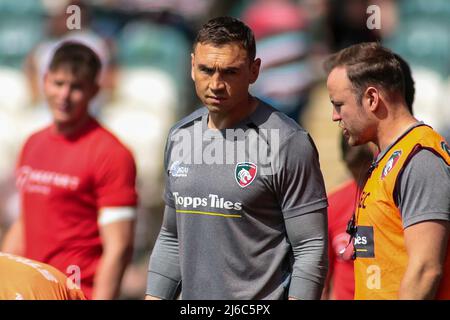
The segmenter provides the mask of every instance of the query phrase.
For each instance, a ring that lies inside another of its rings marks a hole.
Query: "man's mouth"
[[[223,97],[217,96],[213,96],[209,95],[205,97],[210,101],[215,104],[219,104],[225,100],[225,98]]]
[[[344,124],[341,119],[338,123],[338,127],[341,128],[344,136],[348,136],[349,135],[349,131],[345,128]]]
[[[70,109],[70,105],[66,103],[56,104],[56,109],[61,112],[68,112]]]

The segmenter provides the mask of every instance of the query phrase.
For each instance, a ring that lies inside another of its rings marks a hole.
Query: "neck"
[[[374,142],[378,147],[380,152],[384,150],[397,139],[410,127],[415,123],[419,121],[411,115],[406,109],[399,106],[393,106],[392,110],[400,110],[393,113],[379,123],[377,130],[377,141]]]
[[[249,95],[246,101],[234,107],[231,111],[227,113],[215,112],[209,112],[208,121],[208,128],[222,130],[220,129],[232,128],[239,122],[247,117],[254,112],[258,104],[258,100],[253,97],[254,96]]]
[[[91,116],[87,115],[86,116],[79,120],[75,123],[74,124],[70,123],[54,123],[55,132],[60,135],[67,137],[71,136],[75,134],[81,130],[89,121]]]

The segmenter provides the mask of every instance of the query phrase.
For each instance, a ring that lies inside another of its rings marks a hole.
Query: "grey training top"
[[[183,299],[279,299],[286,298],[288,293],[299,298],[319,298],[326,272],[326,212],[327,202],[323,179],[320,171],[317,151],[309,135],[290,118],[266,104],[260,102],[255,112],[232,129],[222,130],[211,130],[207,128],[208,110],[204,108],[198,110],[175,125],[170,132],[166,148],[165,163],[167,176],[165,195],[166,208],[163,226],[150,260],[147,293],[164,298],[172,298],[176,287],[181,282]],[[309,297],[306,289],[314,295]]]
[[[450,167],[445,163],[443,159],[426,149],[422,149],[416,154],[412,158],[406,166],[400,178],[399,189],[397,193],[397,203],[402,216],[403,227],[406,228],[417,223],[430,220],[450,220]],[[390,148],[398,142],[398,138],[376,157],[377,162],[388,152]],[[422,121],[417,123],[408,128],[405,133],[416,127],[424,124]]]

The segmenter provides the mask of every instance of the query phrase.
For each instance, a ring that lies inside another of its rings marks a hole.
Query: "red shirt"
[[[105,207],[136,206],[137,198],[135,189],[136,169],[132,154],[110,133],[99,125],[95,120],[91,120],[79,133],[68,138],[56,133],[52,125],[32,135],[24,145],[17,168],[17,183],[20,193],[25,232],[25,253],[26,257],[52,265],[71,277],[79,270],[81,278],[81,287],[87,297],[91,299],[93,281],[98,261],[102,253],[102,248],[97,221],[99,209]]]
[[[347,182],[328,196],[329,205],[328,212],[329,251],[329,262],[330,292],[330,298],[338,300],[353,300],[354,296],[354,281],[353,260],[350,259],[353,252],[353,244],[348,245],[349,241],[350,235],[346,233],[347,223],[351,218],[354,211],[355,202],[357,198],[357,184],[353,180]],[[344,254],[340,254],[341,250],[345,250]]]

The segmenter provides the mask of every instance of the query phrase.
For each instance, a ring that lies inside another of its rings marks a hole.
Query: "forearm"
[[[294,262],[292,276],[289,291],[289,297],[297,299],[320,299],[327,273],[328,265],[327,236],[327,225],[326,208],[318,212],[310,213],[288,219],[286,222],[286,228],[291,245],[293,249],[294,257]]]
[[[178,247],[178,240],[167,233],[167,230],[162,229],[159,236],[150,259],[149,264],[146,295],[156,298],[167,299],[174,299],[181,281],[181,274],[179,262]]]
[[[107,251],[103,253],[98,265],[94,281],[93,296],[93,300],[106,300],[115,299],[119,296],[121,281],[126,267],[131,260],[132,252],[132,248],[125,248],[121,250]]]
[[[408,256],[408,263],[400,285],[398,299],[434,299],[436,295],[444,270],[450,226],[449,221],[429,220],[418,223],[405,228],[404,233],[405,245]]]
[[[334,300],[331,294],[332,292],[331,282],[332,283],[330,268],[329,269],[328,274],[326,278],[324,286],[321,297],[321,300]]]
[[[404,300],[427,300],[434,299],[441,279],[442,271],[437,268],[423,266],[419,267],[408,267],[405,273],[400,286],[399,295],[399,299]]]
[[[175,209],[170,207],[166,206],[164,216],[164,220],[150,259],[149,263],[146,295],[146,299],[158,298],[161,299],[172,299],[176,298],[176,294],[181,282],[181,273],[179,261],[179,245],[177,236],[176,217]]]
[[[306,300],[317,300],[321,299],[322,292],[324,285],[326,270],[326,261],[322,259],[311,259],[305,260],[307,255],[303,255],[303,258],[300,258],[294,263],[292,276],[289,291],[289,297],[292,298]],[[309,256],[319,256],[319,254],[310,252]]]

